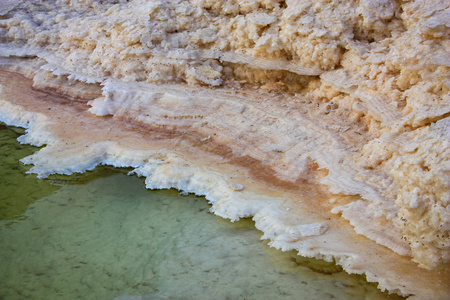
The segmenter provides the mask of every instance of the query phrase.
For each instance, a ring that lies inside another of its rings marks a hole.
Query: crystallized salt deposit
[[[445,282],[449,279],[450,247],[449,91],[449,1],[315,1],[150,1],[130,1],[87,1],[9,2],[0,8],[3,17],[0,21],[2,84],[0,121],[29,128],[22,141],[46,147],[22,161],[35,165],[30,170],[42,178],[54,173],[67,174],[91,169],[100,164],[133,167],[136,174],[145,177],[147,188],[174,188],[207,196],[216,214],[232,220],[252,216],[272,246],[285,250],[296,249],[302,255],[335,260],[349,272],[363,273],[382,289],[419,298],[446,298],[450,292]]]

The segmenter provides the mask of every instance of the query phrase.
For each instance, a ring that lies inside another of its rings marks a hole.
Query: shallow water
[[[293,252],[282,252],[269,248],[264,241],[259,241],[261,234],[250,219],[232,223],[208,213],[209,207],[204,197],[182,196],[176,191],[149,191],[144,188],[143,180],[134,176],[127,176],[125,170],[100,167],[91,172],[69,176],[53,176],[47,180],[37,180],[34,175],[25,175],[27,168],[17,161],[38,148],[18,144],[15,140],[23,131],[0,125],[0,200],[0,299],[266,299],[399,299],[379,292],[375,286],[366,282],[362,276],[348,275],[335,265],[321,261],[299,257]]]
[[[25,173],[30,167],[26,166],[19,162],[19,159],[29,155],[38,149],[38,148],[27,145],[21,145],[15,140],[18,136],[24,133],[24,129],[7,127],[0,123],[0,220],[11,220],[25,217],[24,214],[29,204],[59,189],[59,187],[50,184],[49,182],[37,179],[35,175]]]

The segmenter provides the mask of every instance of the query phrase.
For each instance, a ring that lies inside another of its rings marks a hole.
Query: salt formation
[[[418,298],[444,299],[449,297],[450,230],[450,163],[449,158],[450,68],[450,10],[448,1],[288,1],[226,1],[72,1],[38,2],[6,1],[0,5],[0,26],[2,65],[2,95],[0,105],[0,119],[7,124],[29,127],[28,132],[20,141],[47,146],[23,161],[35,165],[31,170],[42,178],[54,173],[68,174],[92,169],[99,164],[134,167],[133,173],[146,177],[147,188],[174,188],[207,196],[216,214],[232,220],[252,216],[272,246],[285,250],[296,249],[302,255],[334,260],[349,272],[364,273],[382,289]]]

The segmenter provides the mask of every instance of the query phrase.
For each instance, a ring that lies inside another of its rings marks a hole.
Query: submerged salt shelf
[[[0,222],[0,299],[34,299],[267,299],[366,299],[400,299],[380,292],[375,285],[367,283],[362,276],[348,275],[339,267],[333,264],[299,257],[295,253],[277,251],[258,240],[261,234],[248,219],[232,223],[208,213],[209,206],[203,197],[181,196],[174,190],[146,191],[142,181],[134,176],[126,176],[123,170],[100,167],[91,172],[70,176],[53,176],[47,181],[39,180],[54,188],[50,194],[31,204],[20,219],[13,222],[6,220]],[[12,156],[23,147],[13,140],[19,134],[5,127],[0,127],[0,147],[2,156]],[[14,178],[17,190],[39,192],[25,180],[29,175],[23,174]],[[0,180],[12,182],[8,167],[1,169]],[[21,197],[28,198],[33,196],[24,194],[19,196],[10,195],[12,207]],[[16,147],[3,147],[14,143]]]

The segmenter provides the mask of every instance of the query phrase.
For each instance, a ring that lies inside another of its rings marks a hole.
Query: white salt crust
[[[283,4],[279,1],[138,1],[130,2],[59,1],[55,3],[9,2],[0,7],[1,56],[15,61],[17,70],[31,77],[37,72],[41,75],[40,85],[45,87],[45,76],[103,85],[103,96],[91,102],[91,114],[123,118],[145,126],[186,126],[200,134],[202,143],[215,140],[229,145],[236,157],[247,156],[270,165],[278,179],[291,182],[301,179],[323,186],[332,194],[330,211],[350,222],[356,232],[404,256],[409,256],[422,267],[432,270],[446,267],[450,261],[450,211],[449,122],[450,104],[449,5],[447,1],[413,1],[402,3],[395,1],[287,1]],[[20,141],[48,146],[24,161],[35,165],[32,170],[42,177],[55,173],[69,174],[90,169],[101,163],[134,167],[137,175],[146,176],[148,188],[174,188],[205,195],[212,202],[215,213],[233,220],[252,215],[274,247],[300,250],[299,254],[338,260],[349,272],[366,273],[369,280],[380,282],[381,288],[424,296],[423,291],[408,292],[399,279],[376,271],[377,266],[366,263],[364,267],[353,249],[339,251],[341,241],[330,238],[336,234],[334,227],[315,218],[289,221],[288,207],[278,206],[286,199],[275,199],[255,193],[242,182],[234,182],[224,174],[184,160],[179,154],[162,149],[151,152],[123,149],[113,141],[81,144],[70,150],[51,136],[52,121],[2,100],[0,114],[6,124],[28,126],[29,133]],[[313,243],[325,236],[334,246],[333,250]],[[241,85],[255,85],[255,92],[240,92]],[[320,176],[312,171],[312,163],[325,172]],[[19,57],[34,65],[27,67],[17,62]]]

